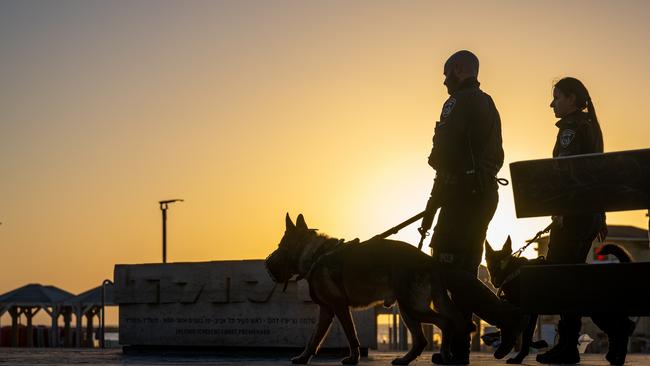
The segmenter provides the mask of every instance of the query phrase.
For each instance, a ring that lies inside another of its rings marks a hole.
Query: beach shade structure
[[[12,327],[11,344],[14,348],[18,346],[18,321],[21,315],[25,315],[27,322],[26,330],[27,332],[27,347],[33,347],[33,332],[32,319],[41,309],[48,313],[52,320],[52,327],[50,335],[50,346],[56,346],[58,342],[58,329],[57,320],[64,306],[63,302],[74,295],[71,293],[54,286],[45,286],[38,284],[30,284],[0,295],[0,316],[5,312],[9,312],[12,319]]]
[[[105,292],[104,305],[115,305],[113,285],[108,283],[105,287],[101,285],[66,299],[65,303],[67,309],[70,309],[71,313],[67,314],[67,319],[70,319],[72,313],[74,313],[76,318],[76,330],[77,336],[75,342],[75,347],[93,347],[94,318],[97,317],[101,320],[100,316],[102,309],[102,292],[104,287]],[[67,345],[71,344],[71,335],[69,327],[70,322],[68,320],[64,329],[64,344]],[[86,320],[86,330],[82,339],[82,321],[85,316]]]

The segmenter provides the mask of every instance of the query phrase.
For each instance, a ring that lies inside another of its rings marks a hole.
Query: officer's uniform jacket
[[[558,216],[553,217],[559,225],[551,230],[551,242],[549,246],[548,259],[557,263],[583,263],[586,251],[582,254],[582,250],[588,250],[588,247],[575,249],[575,245],[579,244],[579,238],[594,230],[594,225],[605,225],[605,212],[600,212],[578,214]],[[598,124],[592,122],[587,113],[576,111],[564,117],[557,122],[558,132],[553,152],[553,158],[582,154],[597,153],[603,153],[603,142],[602,133]],[[585,246],[591,246],[589,241]]]
[[[444,103],[440,117],[440,121],[436,123],[432,149],[429,158],[429,165],[437,171],[436,185],[458,184],[470,187],[474,190],[479,185],[481,189],[497,189],[495,177],[503,164],[504,154],[502,147],[502,141],[500,117],[492,98],[479,88],[480,83],[474,78],[470,78],[463,81],[456,92]]]
[[[603,153],[603,142],[602,133],[598,125],[592,122],[587,113],[576,111],[566,116],[557,122],[556,125],[559,129],[555,145],[553,151],[553,157],[558,157],[592,153]]]

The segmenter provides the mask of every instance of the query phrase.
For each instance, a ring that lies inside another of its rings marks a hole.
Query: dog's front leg
[[[521,348],[519,352],[516,356],[511,358],[506,361],[507,364],[521,364],[525,358],[529,354],[529,350],[531,346],[533,334],[537,323],[538,314],[532,314],[529,321],[522,335],[522,341]]]
[[[335,308],[335,313],[341,324],[346,335],[347,339],[349,343],[350,355],[347,357],[341,360],[341,363],[347,365],[355,365],[358,363],[360,356],[360,344],[358,339],[353,321],[350,310],[349,306],[342,306]]]
[[[324,337],[327,333],[333,320],[334,312],[329,308],[322,305],[318,308],[320,308],[319,316],[316,328],[305,349],[299,356],[292,358],[292,363],[297,364],[304,364],[308,363],[312,356],[316,354]]]

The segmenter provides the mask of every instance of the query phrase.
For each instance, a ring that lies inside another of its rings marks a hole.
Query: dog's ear
[[[289,215],[287,212],[285,220],[286,222],[286,230],[288,231],[294,229],[296,227],[292,221]]]
[[[503,247],[503,250],[506,250],[508,253],[512,253],[512,243],[511,238],[512,237],[508,236],[505,243]]]
[[[486,255],[492,255],[494,251],[493,249],[487,240],[485,242]]]
[[[303,215],[301,214],[299,214],[297,218],[296,226],[297,228],[307,230],[308,228]]]

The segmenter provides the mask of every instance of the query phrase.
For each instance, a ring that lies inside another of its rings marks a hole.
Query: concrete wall
[[[287,347],[304,347],[315,326],[319,307],[310,300],[307,281],[289,282],[286,292],[282,292],[282,285],[273,283],[266,271],[262,260],[246,260],[187,263],[116,265],[114,275],[116,301],[119,305],[119,323],[120,343],[126,345],[226,346]],[[372,309],[353,312],[362,347],[376,348],[376,312]],[[347,347],[347,341],[337,320],[331,329],[323,347]]]

